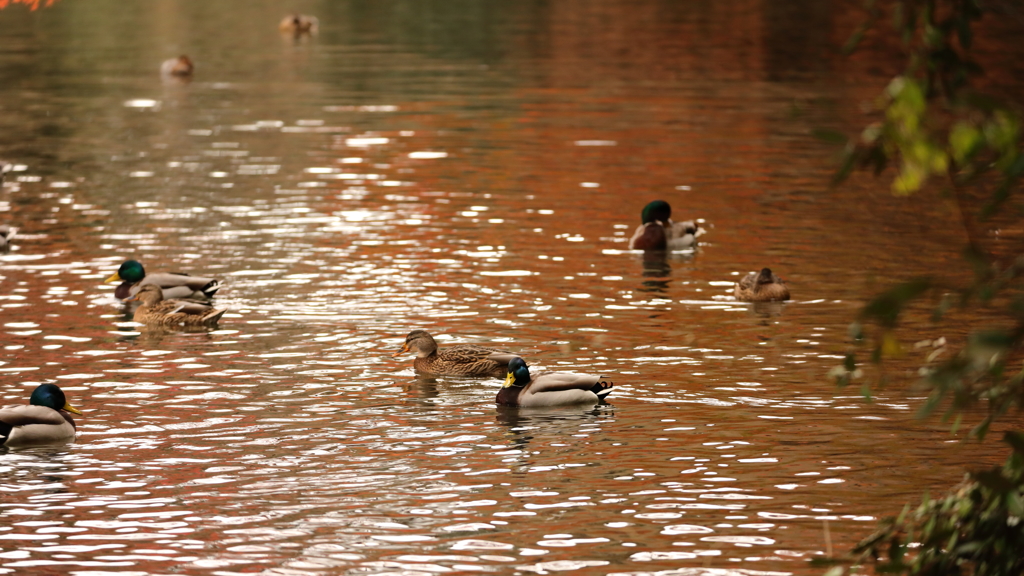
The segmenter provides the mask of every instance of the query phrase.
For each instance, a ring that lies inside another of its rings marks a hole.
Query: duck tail
[[[604,399],[603,398],[612,392],[612,390],[614,383],[601,379],[589,389],[593,392],[600,398]]]
[[[214,309],[203,317],[203,323],[211,326],[215,325],[224,314],[228,310],[224,309]]]
[[[215,279],[203,286],[200,290],[204,295],[210,298],[214,297],[218,290],[222,288],[222,285]]]

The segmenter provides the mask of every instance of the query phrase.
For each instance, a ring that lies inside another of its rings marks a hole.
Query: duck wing
[[[12,427],[21,427],[35,424],[52,425],[61,425],[65,423],[65,418],[57,411],[45,406],[25,405],[23,406],[17,406],[0,409],[0,422]]]
[[[179,300],[166,300],[161,303],[169,303],[167,314],[180,313],[190,315],[204,316],[215,309],[211,306],[195,302]]]
[[[601,396],[605,395],[610,392],[612,384],[600,376],[565,372],[543,372],[533,376],[527,390],[532,393],[551,392],[571,390],[585,390],[592,391]],[[603,394],[597,391],[602,390]]]
[[[507,366],[510,361],[515,358],[520,357],[520,355],[506,352],[495,351],[491,351],[487,358],[504,366]]]
[[[758,273],[756,272],[751,272],[745,276],[739,281],[738,286],[741,289],[748,290],[752,290],[755,284]]]
[[[146,275],[142,280],[132,287],[130,294],[134,295],[143,284],[155,284],[164,290],[165,298],[190,297],[193,293],[198,292],[208,297],[212,297],[221,287],[218,279],[207,277],[192,276],[184,273],[155,273]]]
[[[470,363],[491,360],[506,364],[517,355],[476,345],[462,344],[441,349],[438,353],[439,357],[446,361],[462,363]]]

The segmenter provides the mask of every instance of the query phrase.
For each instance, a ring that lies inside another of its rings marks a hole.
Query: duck
[[[15,235],[18,229],[5,225],[0,225],[0,250],[7,250],[10,245],[10,241]]]
[[[44,383],[35,388],[30,397],[29,405],[13,406],[0,409],[0,445],[9,447],[62,442],[75,439],[76,434],[76,424],[68,412],[81,415],[81,411],[69,404],[63,391],[56,384]]]
[[[415,353],[414,368],[421,373],[448,376],[471,376],[500,378],[505,375],[507,364],[514,358],[518,358],[518,355],[507,352],[469,344],[461,344],[445,348],[439,352],[437,343],[426,330],[413,330],[407,336],[402,348],[393,354],[392,357],[411,352]]]
[[[297,35],[305,33],[311,34],[316,33],[318,26],[318,19],[314,16],[294,14],[283,17],[279,24],[279,31],[289,33],[293,33]]]
[[[195,66],[188,56],[183,54],[176,58],[172,58],[164,61],[161,65],[160,71],[163,76],[175,77],[182,78],[191,77]]]
[[[737,300],[751,302],[785,301],[790,299],[790,292],[781,278],[776,275],[768,268],[762,268],[760,272],[751,272],[738,282],[734,289],[734,294]]]
[[[183,273],[163,273],[147,274],[142,264],[135,260],[128,260],[120,265],[119,270],[103,282],[107,283],[122,282],[115,290],[115,296],[122,301],[138,293],[142,286],[152,284],[159,286],[163,291],[163,298],[168,299],[186,299],[200,301],[206,301],[213,297],[221,287],[220,281],[216,278],[193,276]]]
[[[133,321],[141,324],[174,327],[214,327],[226,310],[222,309],[217,309],[205,304],[173,299],[164,299],[163,293],[160,287],[154,284],[144,284],[136,294],[126,299],[125,302],[139,301],[143,303],[134,311]]]
[[[540,372],[532,375],[528,366],[521,357],[516,357],[508,362],[506,377],[502,388],[496,396],[496,403],[501,406],[524,407],[544,407],[596,403],[612,392],[614,384],[600,376],[566,372]]]
[[[676,250],[690,248],[697,244],[697,239],[703,232],[698,223],[691,221],[675,222],[671,220],[671,206],[665,200],[656,200],[646,204],[641,213],[642,223],[635,231],[629,242],[629,249],[634,250]]]

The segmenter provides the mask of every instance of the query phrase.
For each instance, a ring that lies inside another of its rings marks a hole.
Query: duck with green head
[[[784,281],[768,268],[762,268],[761,272],[751,272],[738,282],[734,288],[734,295],[737,300],[751,302],[785,301],[790,299],[790,293]]]
[[[409,333],[401,349],[392,355],[394,357],[411,352],[415,353],[414,367],[418,372],[431,375],[489,377],[501,378],[505,373],[505,369],[509,361],[519,356],[511,353],[470,344],[463,344],[447,347],[439,351],[437,343],[427,331],[415,330]]]
[[[13,406],[0,409],[0,446],[10,447],[63,442],[74,439],[76,434],[76,425],[69,413],[83,414],[68,402],[64,393],[57,385],[47,383],[39,386],[33,391],[30,397],[29,405]]]
[[[642,222],[629,241],[629,248],[633,250],[678,250],[694,247],[697,243],[697,238],[704,232],[697,223],[693,221],[674,222],[671,218],[672,209],[668,202],[661,200],[656,200],[647,204],[643,209],[641,214]]]
[[[509,362],[505,382],[496,397],[496,404],[503,406],[526,407],[542,407],[596,403],[612,392],[614,384],[600,376],[563,372],[540,372],[532,375],[528,366],[522,358],[516,357]]]
[[[184,299],[202,301],[211,299],[221,287],[220,281],[216,278],[193,276],[182,273],[161,273],[147,274],[141,263],[135,260],[129,260],[121,264],[117,272],[104,281],[107,283],[121,282],[115,291],[115,295],[118,299],[123,300],[138,293],[142,286],[152,284],[162,288],[164,299]]]

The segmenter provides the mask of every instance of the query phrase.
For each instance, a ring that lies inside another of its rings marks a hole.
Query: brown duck
[[[134,321],[142,324],[172,327],[213,327],[227,310],[221,309],[216,309],[204,304],[179,300],[165,300],[161,288],[153,284],[147,284],[140,287],[139,291],[132,297],[125,299],[125,302],[139,301],[143,302],[134,313]]]
[[[761,272],[751,272],[737,283],[734,289],[734,295],[739,301],[758,302],[781,301],[790,300],[790,293],[784,282],[768,268],[762,268]]]
[[[161,74],[168,77],[187,78],[192,76],[194,69],[193,63],[187,55],[180,55],[179,57],[166,60],[161,64]]]
[[[519,355],[511,353],[469,344],[461,344],[445,348],[439,352],[437,343],[427,331],[415,330],[408,334],[402,349],[392,355],[394,357],[410,352],[415,353],[414,368],[421,373],[436,375],[469,376],[487,376],[499,378],[506,374],[508,363]]]
[[[316,33],[318,26],[318,19],[314,16],[294,14],[283,17],[279,24],[279,31],[286,33],[292,33],[296,35],[305,34],[312,34]]]

